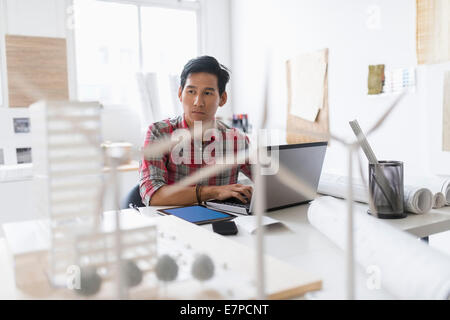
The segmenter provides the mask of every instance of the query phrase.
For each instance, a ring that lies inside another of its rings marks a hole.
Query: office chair
[[[129,204],[131,203],[133,205],[137,207],[141,207],[145,205],[142,202],[142,201],[139,190],[139,184],[135,185],[131,191],[130,191],[122,202],[121,205],[121,209],[124,209],[129,208]]]

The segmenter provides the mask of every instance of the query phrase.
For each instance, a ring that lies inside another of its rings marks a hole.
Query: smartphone
[[[219,222],[214,222],[212,223],[213,231],[219,234],[224,235],[235,235],[239,232],[238,231],[237,227],[234,221],[217,221]]]

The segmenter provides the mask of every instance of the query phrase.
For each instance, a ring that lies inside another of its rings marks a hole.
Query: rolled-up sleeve
[[[151,198],[158,189],[167,184],[168,178],[168,174],[166,165],[167,159],[167,155],[160,156],[142,157],[139,170],[140,179],[139,184],[142,201],[146,206],[150,205]],[[156,142],[159,137],[154,127],[150,126],[147,132],[144,144],[144,148],[149,145]]]

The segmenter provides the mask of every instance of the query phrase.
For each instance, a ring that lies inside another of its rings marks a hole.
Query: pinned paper
[[[314,122],[320,109],[323,107],[324,97],[324,90],[326,67],[327,67],[326,58],[323,50],[317,52],[301,55],[288,61],[289,73],[291,89],[291,104],[290,113],[293,115],[309,121]]]
[[[410,92],[415,92],[416,82],[415,67],[411,67],[409,68],[401,68],[390,70],[385,70],[385,80],[383,88],[383,93],[398,93],[407,90]]]
[[[234,220],[237,225],[244,229],[249,233],[254,233],[257,229],[257,217],[255,216],[240,216],[234,219]],[[279,224],[283,224],[279,221],[274,219],[267,216],[263,216],[262,219],[262,226],[266,227],[272,225]]]
[[[383,65],[369,65],[368,86],[368,94],[378,94],[382,93],[385,77],[384,70],[385,66]]]
[[[298,86],[294,87],[291,80],[292,78],[291,74],[294,70],[291,65],[292,61],[288,60],[286,64],[287,70],[287,112],[286,140],[288,144],[319,142],[328,141],[329,129],[329,117],[328,94],[328,56],[329,52],[328,48],[320,50],[317,54],[325,62],[325,72],[323,78],[323,88],[322,92],[323,96],[323,101],[314,121],[310,121],[304,118],[296,116],[299,110],[295,110],[291,111],[294,103],[293,99],[293,95]],[[312,119],[314,115],[308,118]]]

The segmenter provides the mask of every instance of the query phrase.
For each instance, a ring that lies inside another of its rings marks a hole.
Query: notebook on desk
[[[327,142],[319,142],[315,143],[295,144],[277,146],[279,150],[279,161],[280,165],[287,169],[298,178],[310,186],[313,190],[317,191],[319,181],[326,151]],[[311,201],[312,199],[299,193],[283,183],[276,173],[272,175],[265,175],[266,183],[265,197],[266,201],[266,207],[268,211],[305,203]],[[207,207],[229,212],[247,215],[252,214],[254,207],[254,196],[250,202],[244,203],[234,197],[226,200],[211,200],[206,202]],[[275,147],[266,147],[270,150]]]

